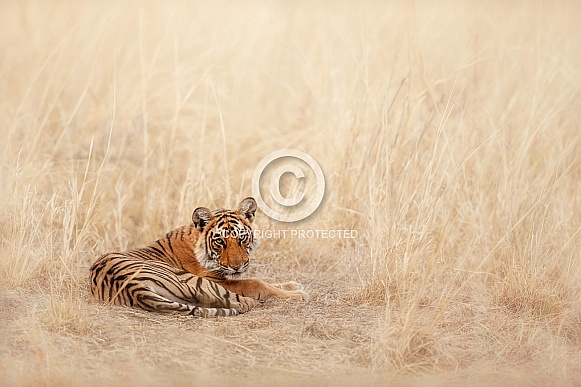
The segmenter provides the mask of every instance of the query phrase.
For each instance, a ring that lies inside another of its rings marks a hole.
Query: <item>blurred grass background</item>
[[[581,225],[581,77],[580,5],[576,2],[281,2],[167,2],[9,1],[0,3],[0,157],[1,199],[0,313],[4,327],[0,339],[0,380],[9,385],[147,384],[192,383],[350,383],[383,384],[388,377],[399,383],[499,383],[578,384],[581,377],[581,318],[579,301]],[[321,208],[305,222],[284,226],[257,214],[260,228],[357,229],[358,239],[264,239],[255,259],[255,275],[270,281],[295,279],[305,284],[313,300],[306,304],[270,303],[237,319],[197,320],[155,315],[89,303],[88,267],[102,253],[146,245],[176,226],[188,223],[195,206],[232,207],[251,193],[251,177],[256,165],[267,153],[284,148],[302,149],[315,158],[326,173],[327,191]]]

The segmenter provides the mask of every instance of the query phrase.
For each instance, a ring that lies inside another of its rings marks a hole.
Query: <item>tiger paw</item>
[[[261,302],[252,298],[248,297],[239,297],[239,302],[236,309],[239,313],[245,313],[257,306],[261,304]]]
[[[299,301],[308,301],[309,297],[307,293],[302,290],[293,290],[291,291],[287,291],[285,292],[288,300]]]
[[[287,282],[275,284],[273,285],[281,289],[288,291],[304,290],[304,286],[301,284],[297,282],[293,281],[289,281]]]

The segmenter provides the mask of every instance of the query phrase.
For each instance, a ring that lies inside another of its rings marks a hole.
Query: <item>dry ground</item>
[[[226,384],[409,384],[581,384],[581,70],[581,8],[578,2],[349,2],[164,2],[5,1],[0,4],[0,244],[0,385],[99,385],[116,382],[126,385],[190,385],[220,381]],[[314,215],[299,224],[280,224],[258,213],[261,229],[356,229],[357,239],[264,239],[254,260],[254,274],[268,280],[299,280],[312,297],[308,303],[270,302],[242,316],[204,320],[160,315],[90,303],[88,292],[88,267],[99,254],[148,244],[172,228],[188,222],[195,206],[231,207],[250,193],[253,169],[264,155],[281,148],[300,148],[318,160],[328,180],[325,201]]]

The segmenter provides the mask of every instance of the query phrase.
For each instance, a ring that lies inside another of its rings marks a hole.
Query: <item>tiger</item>
[[[308,296],[302,284],[294,281],[272,284],[256,278],[243,278],[247,273],[252,256],[257,246],[257,239],[253,232],[252,225],[257,208],[256,200],[249,196],[239,203],[237,210],[219,209],[212,211],[205,207],[197,207],[192,214],[192,223],[169,232],[163,237],[146,247],[121,253],[108,253],[99,258],[90,268],[90,285],[93,299],[114,304],[140,308],[147,311],[188,315],[199,317],[232,316],[246,312],[269,299],[307,300]]]

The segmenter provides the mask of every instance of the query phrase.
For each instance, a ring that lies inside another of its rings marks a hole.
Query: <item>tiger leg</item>
[[[300,289],[287,290],[265,282],[259,279],[243,279],[239,280],[227,280],[218,282],[220,285],[230,291],[243,296],[252,298],[263,301],[272,298],[292,300],[300,300],[307,301],[308,297],[307,293]]]
[[[201,277],[194,277],[195,281],[188,281],[187,285],[190,290],[192,303],[205,307],[224,308],[230,309],[234,308],[241,313],[247,312],[251,309],[259,304],[255,299],[241,295],[229,290],[217,283]]]
[[[245,312],[232,308],[207,308],[173,301],[162,296],[148,289],[143,289],[134,294],[135,306],[148,311],[164,313],[175,313],[185,315],[191,315],[197,317],[232,316]]]

